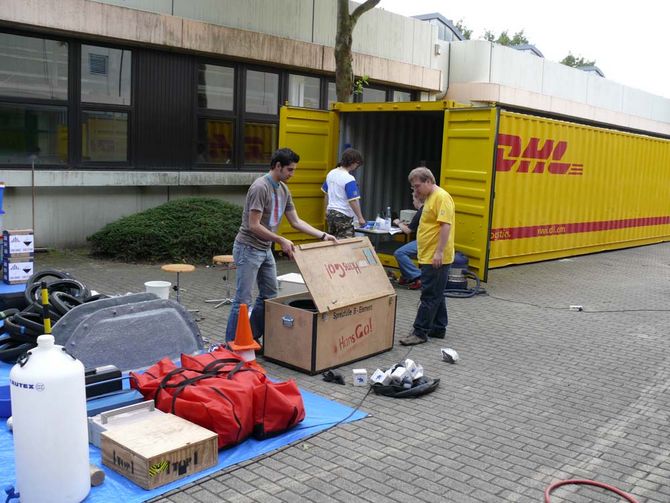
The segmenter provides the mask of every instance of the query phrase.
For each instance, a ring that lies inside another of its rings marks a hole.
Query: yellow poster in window
[[[90,117],[87,122],[82,125],[82,159],[85,161],[127,161],[127,118],[124,116],[111,118],[105,117]]]

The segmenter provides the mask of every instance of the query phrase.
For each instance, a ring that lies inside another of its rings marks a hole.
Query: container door
[[[488,268],[489,238],[493,200],[493,155],[496,135],[497,113],[496,108],[466,108],[445,111],[444,135],[442,149],[442,165],[439,183],[454,199],[456,210],[455,248],[469,257],[469,267],[485,282],[487,278]]]
[[[295,174],[288,183],[298,214],[302,220],[319,229],[325,229],[325,218],[324,193],[320,190],[327,173],[336,164],[337,118],[336,112],[283,106],[280,110],[279,137],[279,147],[289,147],[301,157]],[[279,229],[281,235],[295,242],[314,240],[312,236],[295,231],[284,217]]]

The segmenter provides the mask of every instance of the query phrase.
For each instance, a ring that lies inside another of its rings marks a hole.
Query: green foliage
[[[470,40],[473,32],[473,30],[467,28],[464,23],[462,18],[456,22],[454,26],[460,31],[463,36],[464,40]]]
[[[367,86],[369,83],[369,77],[366,75],[354,79],[353,90],[354,91],[352,91],[354,95],[358,95],[362,94],[364,86]]]
[[[487,30],[484,35],[484,39],[491,42],[506,46],[513,46],[529,44],[528,40],[524,34],[524,29],[514,34],[511,38],[508,34],[507,30],[503,31],[497,36],[491,31]]]
[[[587,60],[583,57],[576,57],[570,53],[564,59],[559,62],[562,64],[572,67],[576,68],[586,66],[595,66],[596,62],[595,60]]]
[[[174,200],[143,212],[128,216],[107,225],[87,239],[91,244],[91,251],[93,255],[113,258],[129,262],[133,261],[210,262],[213,255],[232,253],[232,245],[241,222],[242,208],[237,205],[215,199],[194,197]]]

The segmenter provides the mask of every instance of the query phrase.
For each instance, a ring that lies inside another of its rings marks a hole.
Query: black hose
[[[102,294],[91,295],[90,289],[83,283],[72,277],[69,273],[57,270],[47,269],[35,273],[27,282],[24,294],[28,306],[21,311],[17,309],[9,309],[0,312],[0,321],[4,321],[4,335],[0,335],[0,361],[12,363],[25,352],[35,347],[37,337],[45,333],[44,319],[47,315],[52,322],[56,322],[69,311],[80,304],[97,300],[109,296]],[[49,295],[49,302],[47,306],[42,305],[40,291],[44,283]]]
[[[467,279],[471,279],[475,281],[475,285],[469,288],[445,289],[444,296],[452,298],[468,298],[472,297],[476,295],[480,292],[480,280],[476,274],[470,271],[465,270],[462,275]]]
[[[77,306],[82,304],[83,300],[67,293],[59,291],[55,291],[49,296],[49,300],[55,311],[61,315],[65,315],[68,311]]]

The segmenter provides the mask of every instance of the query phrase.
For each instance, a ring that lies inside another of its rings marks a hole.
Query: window
[[[207,64],[198,64],[198,107],[201,108],[215,110],[225,110],[232,111],[234,107],[234,92],[235,72],[234,68]]]
[[[128,113],[95,111],[83,111],[81,124],[82,134],[82,160],[94,162],[127,162]]]
[[[290,105],[309,108],[319,108],[320,94],[320,79],[317,77],[311,77],[307,76],[290,74],[288,85],[288,101]]]
[[[4,33],[0,33],[0,95],[18,98],[35,98],[55,100],[66,100],[68,96],[68,43],[60,41],[22,36]]]
[[[376,89],[368,87],[364,87],[363,90],[360,101],[365,103],[368,102],[386,102],[386,91],[382,89]]]
[[[62,41],[0,33],[0,164],[30,164],[33,160],[40,164],[62,164],[68,162],[68,44]],[[3,98],[9,98],[11,102],[2,102]]]
[[[266,123],[246,122],[244,125],[244,164],[261,164],[268,166],[270,163],[272,155],[277,148],[278,125],[274,123]]]
[[[98,103],[130,106],[131,88],[131,51],[90,45],[81,45],[81,101],[87,103]]]
[[[229,119],[221,119],[199,118],[198,123],[197,163],[209,163],[229,165],[233,163],[234,143],[234,121]]]
[[[278,101],[279,75],[275,73],[266,72],[251,70],[246,71],[246,93],[245,112],[250,113],[278,115]]]
[[[198,120],[197,124],[196,163],[201,163],[232,166],[236,158],[235,151],[236,122],[235,117],[235,84],[236,70],[232,67],[201,63],[197,65],[197,74],[198,78],[197,89]]]
[[[337,102],[337,98],[336,85],[334,82],[328,82],[327,91],[327,105],[328,109],[331,109],[332,102],[333,103]]]
[[[61,107],[24,104],[0,104],[0,164],[29,164],[33,159],[40,164],[61,164],[67,162],[68,131],[67,126],[67,107]]]
[[[81,96],[80,126],[81,130],[81,161],[85,163],[106,162],[120,162],[125,163],[129,162],[128,153],[129,121],[131,98],[131,51],[122,49],[82,44],[80,52],[81,58],[80,72]]]
[[[412,96],[410,92],[395,90],[393,90],[393,102],[407,102],[412,101]]]

